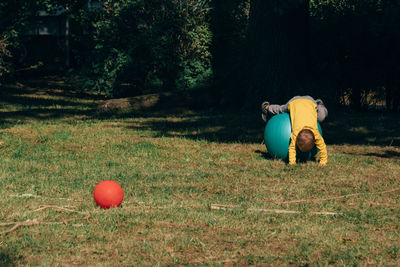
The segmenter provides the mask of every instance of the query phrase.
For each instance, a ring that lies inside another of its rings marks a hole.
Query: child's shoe
[[[270,103],[267,101],[266,101],[262,103],[261,106],[262,112],[261,116],[264,122],[267,122],[268,116],[268,110]]]

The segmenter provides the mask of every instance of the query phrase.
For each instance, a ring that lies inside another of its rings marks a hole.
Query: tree
[[[239,0],[235,1],[227,0],[213,0],[211,3],[212,8],[211,17],[212,44],[211,48],[212,56],[212,67],[215,87],[219,89],[215,91],[216,97],[220,98],[220,102],[227,104],[231,103],[240,98],[244,89],[237,86],[238,81],[237,78],[242,70],[241,65],[244,54],[244,46],[246,37],[249,13],[250,5],[250,0]]]
[[[400,68],[399,64],[400,58],[400,19],[399,15],[400,7],[400,0],[395,0],[393,1],[386,1],[388,2],[383,11],[382,18],[383,16],[383,29],[381,38],[383,43],[382,47],[384,52],[384,74],[385,72],[384,82],[386,98],[386,106],[388,110],[400,112]]]
[[[293,95],[309,93],[307,88],[308,66],[308,11],[309,5],[308,0],[277,0],[275,1],[251,0],[250,17],[247,40],[247,53],[244,58],[242,79],[246,83],[241,83],[241,87],[246,88],[245,97],[247,106],[251,106],[258,105],[262,100],[267,99],[274,102],[283,102]]]

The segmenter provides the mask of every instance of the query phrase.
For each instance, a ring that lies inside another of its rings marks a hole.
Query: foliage
[[[13,63],[19,59],[20,53],[19,41],[18,37],[21,30],[25,27],[27,19],[29,13],[29,4],[24,2],[20,5],[17,5],[11,1],[1,1],[0,4],[0,80],[5,78],[6,74],[11,74],[14,68]]]
[[[209,26],[210,14],[209,0],[198,1],[194,0],[183,1],[181,10],[184,23],[181,31],[179,47],[179,65],[181,69],[177,82],[177,86],[181,88],[193,88],[207,81],[212,76],[211,63],[211,58],[212,58],[210,49],[212,38],[212,33]]]
[[[183,5],[178,1],[163,0],[141,1],[115,1],[111,0],[104,3],[104,11],[93,24],[94,30],[94,45],[93,84],[96,89],[105,92],[109,95],[119,95],[118,86],[124,83],[130,85],[128,95],[143,93],[158,81],[164,89],[173,90],[178,85],[185,88],[192,87],[209,76],[210,55],[208,48],[210,40],[210,33],[206,24],[206,3],[202,1],[194,1],[195,5],[188,1]],[[110,67],[115,69],[110,73]]]
[[[118,50],[114,48],[112,48],[107,58],[103,62],[99,63],[93,63],[93,73],[99,77],[93,82],[93,87],[96,91],[104,93],[108,96],[113,96],[115,93],[115,88],[117,85],[119,74],[124,71],[124,70],[131,60],[129,56]]]
[[[88,1],[82,0],[38,0],[34,1],[22,1],[19,8],[8,1],[0,3],[0,13],[0,28],[2,33],[13,31],[15,35],[13,47],[18,47],[28,39],[24,34],[39,10],[45,10],[53,15],[58,10],[64,10],[71,21],[71,47],[73,67],[78,70],[86,76],[86,86],[111,96],[126,94],[134,95],[148,91],[155,86],[170,90],[177,88],[191,88],[205,82],[211,76],[211,53],[209,48],[211,41],[211,32],[208,25],[209,17],[208,0],[199,1],[155,0],[150,1],[138,0],[115,1],[111,0],[102,2],[102,7],[92,10],[88,9]],[[18,51],[11,51],[15,59],[18,60]]]
[[[10,72],[9,65],[9,64],[7,61],[10,56],[11,56],[10,52],[8,48],[9,45],[7,36],[0,36],[0,82],[1,80],[5,74]]]

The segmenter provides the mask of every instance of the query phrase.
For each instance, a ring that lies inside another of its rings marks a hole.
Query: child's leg
[[[268,101],[266,101],[261,104],[262,113],[261,116],[264,122],[267,122],[269,115],[274,115],[283,113],[288,112],[288,103],[284,105],[278,105],[274,104],[270,105]]]
[[[283,105],[271,104],[273,105],[269,105],[268,110],[269,113],[274,115],[283,113],[288,112],[288,104]]]
[[[268,102],[267,101],[262,103],[262,108],[264,113],[265,111],[265,110],[270,114],[275,115],[283,113],[287,113],[289,112],[288,107],[289,103],[294,100],[303,97],[298,96],[294,96],[296,97],[291,98],[287,103],[283,105],[271,104]],[[267,106],[265,109],[265,104],[267,104]],[[311,98],[310,96],[309,98]]]
[[[316,101],[317,105],[316,109],[317,111],[317,119],[319,122],[323,122],[328,115],[328,111],[321,99],[317,99]]]
[[[268,101],[266,101],[261,104],[261,111],[262,109],[261,117],[264,122],[267,122],[268,118],[268,110],[270,105]]]

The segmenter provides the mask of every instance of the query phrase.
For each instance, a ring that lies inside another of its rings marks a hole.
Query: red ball
[[[99,206],[105,209],[107,209],[111,207],[117,207],[122,203],[123,197],[123,192],[122,188],[119,183],[116,182],[111,180],[105,180],[97,184],[94,190],[94,199]]]

